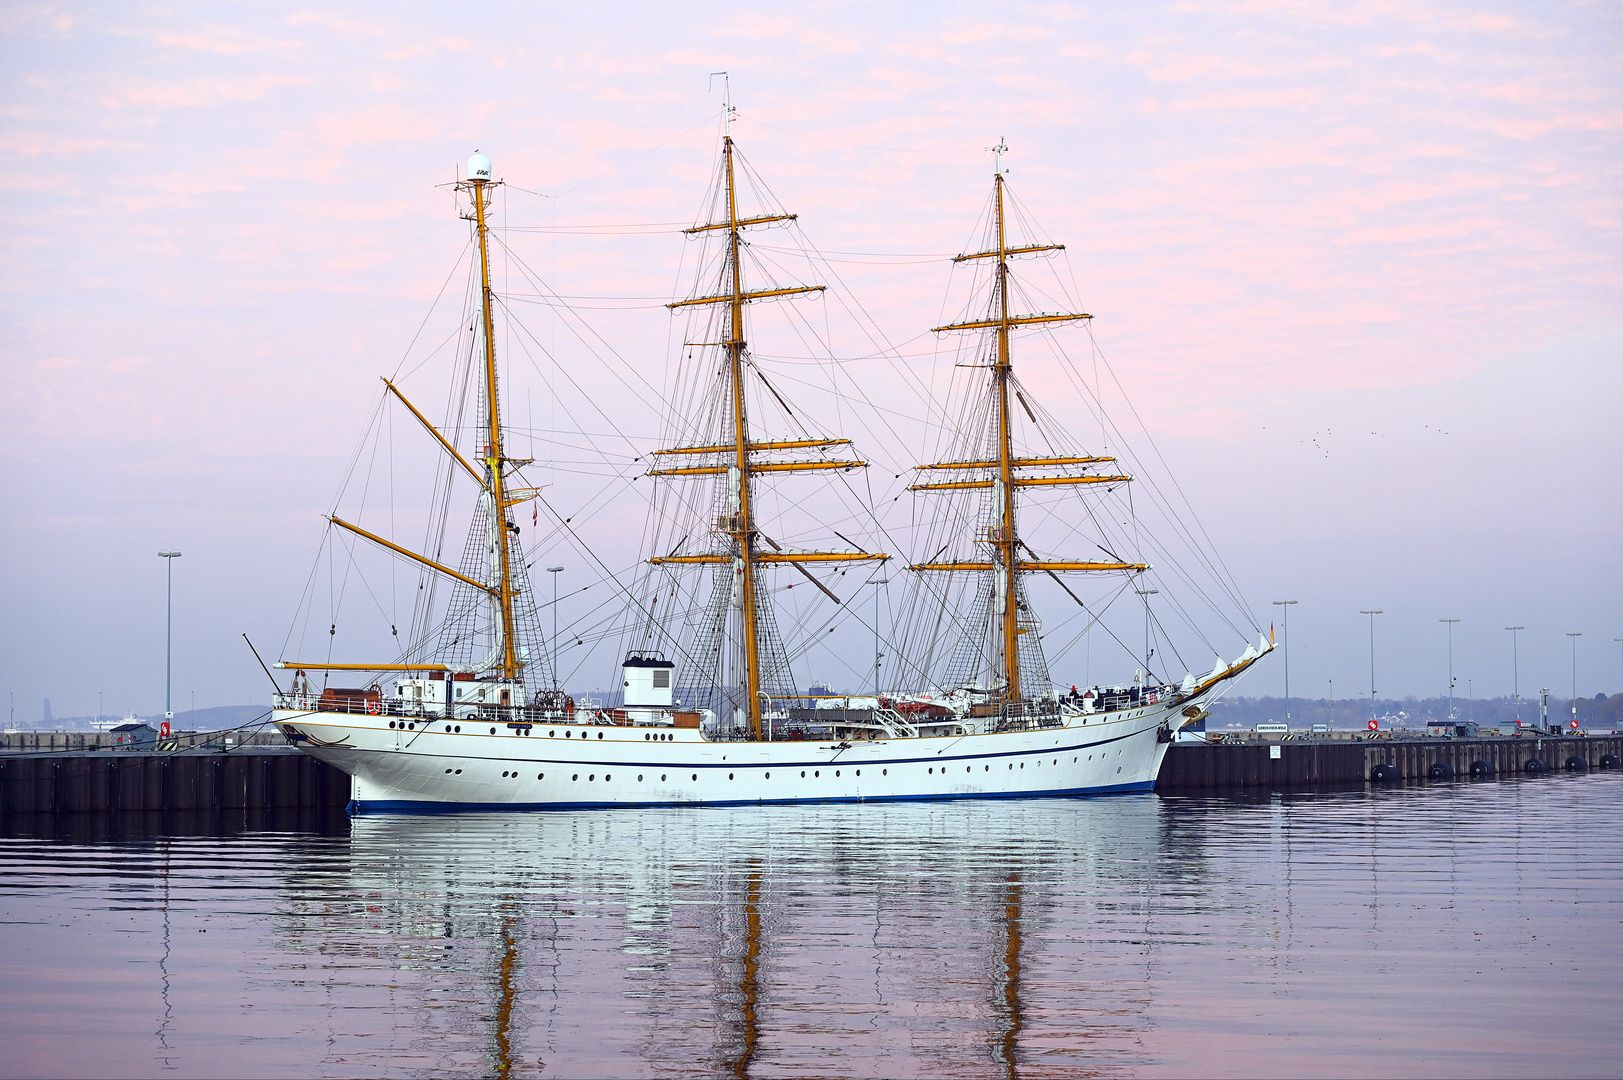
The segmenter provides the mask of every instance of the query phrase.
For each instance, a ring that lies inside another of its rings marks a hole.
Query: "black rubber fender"
[[[1455,770],[1451,764],[1441,761],[1437,761],[1430,765],[1427,771],[1427,778],[1435,780],[1444,779],[1452,779],[1455,775]]]
[[[1400,780],[1400,773],[1396,766],[1388,763],[1382,763],[1373,767],[1370,774],[1370,782],[1388,782]]]
[[[1617,755],[1607,754],[1601,757],[1599,761],[1599,767],[1603,769],[1618,768],[1622,763]]]
[[[1496,774],[1496,766],[1491,762],[1481,759],[1471,762],[1470,769],[1470,775],[1474,777],[1491,776]]]
[[[1584,757],[1574,755],[1567,758],[1564,764],[1566,771],[1587,771],[1589,767],[1588,762]]]
[[[1523,771],[1530,774],[1544,772],[1549,770],[1549,764],[1542,759],[1535,757],[1528,760],[1523,767]]]

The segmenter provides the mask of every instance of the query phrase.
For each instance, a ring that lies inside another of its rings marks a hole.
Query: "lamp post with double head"
[[[1459,618],[1445,619],[1438,620],[1442,623],[1447,624],[1448,632],[1448,709],[1447,718],[1451,723],[1454,717],[1453,694],[1456,680],[1453,675],[1452,660],[1452,625],[1461,622]]]
[[[1526,626],[1511,626],[1504,628],[1513,634],[1513,700],[1514,714],[1516,725],[1520,727],[1519,700],[1519,658],[1518,635],[1520,630]]]
[[[546,567],[547,571],[552,578],[553,590],[552,612],[553,632],[551,640],[552,646],[552,675],[555,690],[560,688],[557,662],[558,648],[558,575],[565,569],[562,565]]]
[[[182,553],[178,551],[162,551],[157,554],[166,560],[167,587],[166,592],[166,686],[165,723],[173,723],[172,701],[172,577],[173,559],[180,557]]]
[[[1375,677],[1375,659],[1374,616],[1385,612],[1380,609],[1366,609],[1359,612],[1369,617],[1369,640],[1371,683],[1371,711],[1370,716],[1372,723],[1375,719],[1375,698],[1376,694]]]
[[[1572,642],[1572,672],[1571,695],[1569,702],[1571,726],[1575,730],[1577,726],[1576,691],[1576,639],[1581,636],[1583,632],[1570,632],[1566,634]]]
[[[1288,726],[1291,717],[1290,708],[1289,659],[1289,645],[1288,616],[1289,606],[1297,604],[1297,600],[1279,600],[1272,603],[1283,608],[1284,666],[1285,704],[1285,720]]]
[[[888,579],[879,579],[868,583],[875,587],[875,618],[874,623],[875,643],[874,692],[877,704],[880,694],[880,675],[883,656],[881,649],[880,620],[880,588],[888,584]]]
[[[1147,686],[1150,678],[1150,669],[1151,647],[1150,643],[1151,629],[1151,617],[1149,596],[1158,595],[1159,589],[1140,589],[1135,591],[1143,600],[1145,611],[1145,638],[1144,677],[1142,685]]]

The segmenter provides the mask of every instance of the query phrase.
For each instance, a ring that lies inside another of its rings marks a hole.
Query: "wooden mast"
[[[998,309],[998,324],[996,330],[997,357],[994,369],[999,440],[998,457],[1001,528],[997,537],[997,547],[1001,555],[1001,567],[995,595],[1001,594],[1002,646],[1006,703],[1021,701],[1018,644],[1019,637],[1017,586],[1018,560],[1009,404],[1009,377],[1011,366],[1009,334],[1008,272],[1004,212],[1004,182],[1001,170],[995,176],[995,204],[997,239],[996,289]]]
[[[745,656],[745,681],[748,723],[753,737],[760,740],[763,730],[759,661],[758,620],[754,556],[755,536],[752,499],[748,427],[743,379],[743,352],[745,345],[743,321],[743,294],[741,277],[739,216],[737,210],[733,143],[729,134],[725,136],[723,148],[727,189],[728,235],[728,260],[730,280],[729,331],[725,344],[728,357],[734,433],[733,457],[737,488],[736,518],[730,524],[738,561]]]
[[[765,734],[761,664],[760,566],[791,563],[805,572],[802,564],[889,559],[888,555],[862,552],[808,551],[760,550],[754,514],[753,477],[758,473],[842,470],[867,466],[862,460],[757,461],[753,455],[765,451],[850,445],[847,439],[803,439],[754,442],[751,438],[745,389],[746,359],[744,308],[751,301],[824,291],[824,285],[745,290],[742,278],[742,230],[750,226],[796,219],[794,214],[771,214],[741,217],[737,201],[736,148],[729,134],[724,134],[723,159],[726,188],[726,220],[703,224],[684,230],[687,235],[726,230],[726,291],[716,295],[695,297],[666,305],[672,309],[700,305],[727,304],[728,320],[724,341],[728,403],[732,426],[729,442],[655,450],[655,455],[711,455],[712,463],[649,469],[652,477],[727,476],[732,511],[717,530],[731,537],[731,553],[673,554],[649,559],[652,564],[733,564],[738,577],[743,641],[745,709],[751,736],[759,741]]]
[[[993,478],[912,484],[911,491],[951,491],[992,488],[996,522],[978,538],[992,549],[989,560],[913,564],[909,570],[986,572],[993,575],[993,597],[996,614],[994,674],[1002,679],[1002,699],[1008,706],[1024,701],[1019,659],[1020,615],[1018,577],[1024,571],[1136,571],[1146,569],[1145,564],[1096,561],[1021,559],[1015,495],[1017,488],[1128,482],[1130,476],[1089,473],[1055,476],[1025,476],[1018,471],[1030,468],[1114,463],[1115,458],[1086,455],[1017,458],[1014,453],[1010,404],[1012,373],[1011,332],[1016,327],[1090,319],[1092,315],[1077,313],[1010,314],[1008,260],[1011,255],[1063,250],[1063,244],[1008,245],[1005,182],[1000,160],[1007,147],[1001,143],[993,149],[999,162],[994,175],[995,246],[985,251],[955,256],[954,262],[995,258],[991,311],[986,318],[935,327],[934,332],[993,330],[995,342],[992,385],[996,423],[996,457],[988,460],[939,462],[916,467],[921,470],[996,471]]]
[[[516,679],[522,666],[516,655],[507,514],[510,502],[504,491],[503,467],[506,461],[502,445],[493,326],[493,309],[486,214],[488,179],[473,177],[467,183],[473,198],[480,258],[482,317],[484,340],[484,383],[488,428],[481,458],[485,461],[487,496],[490,501],[490,535],[496,558],[494,568],[497,580],[488,585],[497,605],[502,643],[500,667],[503,679]]]

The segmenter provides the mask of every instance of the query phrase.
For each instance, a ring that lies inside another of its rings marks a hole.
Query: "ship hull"
[[[273,719],[304,751],[352,776],[351,813],[545,809],[1102,795],[1151,790],[1167,746],[1161,731],[1178,725],[1180,702],[1076,719],[1063,726],[981,734],[836,743],[827,741],[713,742],[691,729],[536,724],[527,735],[499,724],[463,722],[458,725],[416,717],[276,710]]]

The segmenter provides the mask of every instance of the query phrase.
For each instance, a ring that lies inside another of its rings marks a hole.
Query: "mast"
[[[995,206],[997,239],[996,294],[999,315],[996,333],[997,356],[994,371],[997,406],[999,483],[995,486],[1000,505],[1001,529],[996,538],[1002,566],[995,572],[998,576],[994,596],[1000,600],[1006,700],[1016,702],[1021,700],[1018,654],[1018,602],[1017,593],[1018,553],[1014,499],[1013,459],[1009,405],[1011,359],[1010,355],[1007,251],[1004,215],[1004,180],[1000,169],[995,176]]]
[[[728,271],[731,283],[729,302],[729,330],[725,345],[729,367],[734,438],[734,460],[736,492],[736,518],[730,523],[736,551],[742,606],[747,704],[750,731],[759,740],[762,730],[758,627],[754,552],[755,544],[748,425],[743,380],[743,359],[744,341],[742,276],[739,255],[740,242],[733,141],[726,134],[723,149],[727,189],[728,237]]]
[[[507,514],[510,502],[504,491],[503,467],[506,462],[502,445],[493,326],[493,296],[490,281],[490,267],[486,211],[489,200],[487,190],[492,186],[487,158],[483,175],[472,169],[466,185],[472,197],[479,250],[481,278],[481,312],[484,341],[483,384],[487,422],[486,440],[481,457],[485,465],[485,493],[481,496],[488,501],[492,580],[489,585],[499,629],[500,671],[504,679],[516,679],[522,666],[516,657],[511,572],[511,555],[507,539]]]
[[[795,214],[771,214],[742,217],[737,203],[736,148],[730,134],[724,134],[723,147],[726,219],[685,229],[687,235],[726,231],[725,268],[726,292],[669,303],[668,308],[726,304],[728,317],[723,340],[727,409],[732,428],[729,440],[711,445],[659,449],[654,455],[699,455],[711,457],[711,463],[648,470],[651,477],[711,475],[727,477],[729,513],[716,523],[716,532],[729,538],[727,554],[675,554],[649,559],[651,565],[731,563],[735,574],[742,627],[744,708],[751,736],[758,741],[765,735],[762,679],[761,566],[783,563],[794,564],[805,573],[803,564],[888,559],[888,554],[827,551],[785,551],[768,539],[769,551],[762,551],[755,515],[753,485],[756,474],[858,468],[868,464],[860,460],[757,461],[755,455],[764,451],[846,446],[851,440],[838,438],[754,441],[750,428],[745,382],[748,361],[743,309],[751,301],[824,291],[824,285],[745,290],[741,263],[742,231],[750,226],[797,219]]]
[[[993,607],[997,625],[993,636],[993,676],[1001,681],[1001,697],[1007,706],[1024,701],[1018,642],[1022,633],[1019,574],[1032,571],[1143,571],[1146,564],[1066,560],[1021,559],[1015,491],[1025,487],[1128,482],[1131,477],[1087,472],[1086,466],[1113,463],[1115,458],[1095,456],[1017,457],[1014,446],[1010,395],[1020,396],[1013,378],[1011,332],[1018,327],[1091,319],[1089,314],[1068,312],[1010,315],[1010,256],[1064,249],[1058,244],[1009,245],[1006,218],[1006,185],[1000,160],[1007,147],[1001,141],[993,150],[998,160],[994,175],[993,208],[994,244],[984,251],[955,256],[953,262],[995,259],[990,310],[986,318],[934,327],[934,332],[992,330],[994,338],[991,387],[996,424],[995,455],[985,460],[940,462],[916,467],[920,469],[995,472],[995,477],[916,483],[908,490],[929,492],[993,489],[993,523],[985,527],[976,539],[990,548],[988,559],[910,565],[913,571],[974,571],[991,574]],[[1083,465],[1083,471],[1069,475],[1025,476],[1023,469]],[[1030,415],[1030,407],[1021,396],[1021,404]]]

